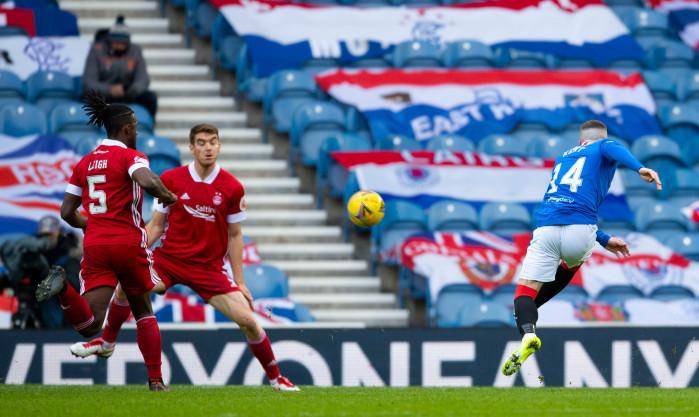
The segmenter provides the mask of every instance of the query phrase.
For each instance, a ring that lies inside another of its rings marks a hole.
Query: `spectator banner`
[[[696,201],[690,205],[682,209],[683,214],[689,218],[693,223],[695,223],[699,224],[699,200],[697,201]]]
[[[404,241],[400,251],[401,264],[413,272],[426,277],[431,303],[435,302],[440,291],[445,286],[453,284],[473,284],[485,291],[491,291],[500,286],[513,283],[517,278],[518,271],[530,239],[530,233],[516,235],[511,238],[502,237],[491,233],[474,231],[463,234],[443,233],[428,233],[415,235]]]
[[[10,71],[16,74],[20,79],[25,80],[36,71],[54,71],[63,72],[75,77],[82,76],[90,45],[89,41],[76,36],[58,37],[37,37],[29,38],[21,36],[3,37],[0,49],[0,70]]]
[[[395,198],[407,199],[424,207],[443,199],[453,199],[467,202],[479,208],[487,202],[514,202],[523,204],[531,209],[541,201],[550,179],[553,161],[530,158],[504,157],[468,152],[426,152],[373,151],[369,152],[333,152],[332,157],[347,169],[353,169],[357,177],[360,189],[369,189],[380,193],[387,200]],[[617,175],[612,182],[610,189],[599,211],[601,218],[612,221],[632,221],[633,215],[627,203],[622,179]]]
[[[648,0],[649,5],[657,10],[668,13],[668,23],[677,33],[685,43],[695,50],[699,50],[699,1],[695,0]]]
[[[316,77],[318,84],[336,100],[358,108],[368,120],[373,136],[379,138],[394,134],[410,136],[420,140],[426,140],[441,135],[458,134],[477,141],[490,134],[510,132],[521,122],[544,124],[554,130],[591,119],[601,120],[608,126],[610,134],[630,141],[647,134],[660,134],[661,130],[655,116],[655,103],[640,74],[636,73],[627,76],[611,71],[582,70],[578,71],[528,70],[454,70],[422,69],[418,70],[384,69],[380,70],[339,70],[323,73]]]
[[[687,299],[672,301],[663,301],[641,298],[612,303],[592,300],[573,302],[554,298],[539,309],[539,318],[538,325],[545,326],[578,325],[584,323],[632,323],[645,326],[695,326],[699,321],[699,299]]]
[[[275,355],[284,374],[298,385],[333,386],[445,386],[459,387],[482,386],[509,387],[514,386],[547,387],[611,387],[624,388],[640,386],[678,388],[699,386],[699,344],[696,327],[547,328],[543,326],[536,329],[545,346],[541,353],[530,357],[516,376],[506,377],[499,371],[510,353],[520,345],[519,334],[513,328],[417,329],[268,329]],[[100,384],[144,384],[146,377],[142,357],[137,346],[135,330],[123,330],[114,353],[108,360],[73,358],[68,348],[82,337],[71,331],[3,331],[0,347],[0,382],[7,384],[83,385]],[[264,385],[264,370],[249,352],[243,333],[237,330],[202,330],[179,331],[163,330],[163,376],[166,383],[202,385]],[[544,415],[567,415],[553,411]]]
[[[25,9],[21,8],[13,9],[7,9],[3,7],[0,10],[0,26],[17,27],[22,29],[30,36],[36,36],[36,31],[34,12],[30,9]]]
[[[673,251],[649,235],[638,233],[630,233],[624,239],[629,243],[631,256],[627,258],[620,259],[597,245],[590,258],[581,270],[580,283],[591,296],[596,296],[606,287],[614,285],[629,285],[635,287],[648,297],[658,286],[675,285],[686,287],[696,295],[699,295],[699,263],[692,261]]]
[[[629,34],[628,30],[610,9],[600,0],[553,1],[549,0],[487,0],[447,6],[419,7],[358,7],[265,0],[210,0],[223,14],[234,30],[246,42],[253,69],[257,76],[267,76],[279,69],[296,68],[313,59],[332,59],[345,66],[359,59],[381,57],[393,50],[394,46],[402,42],[415,40],[426,41],[442,46],[449,42],[468,39],[481,42],[492,47],[509,47],[555,55],[561,58],[584,59],[602,67],[617,59],[643,59],[643,50]]]
[[[57,7],[48,7],[40,2],[36,2],[23,0],[0,3],[0,26],[16,26],[21,28],[30,36],[79,36],[79,31],[75,14],[67,11],[61,10]]]
[[[0,226],[0,234],[13,233],[35,234],[37,221],[44,215],[53,215],[58,216],[66,185],[72,173],[72,167],[81,159],[67,142],[58,136],[46,135],[35,135],[19,138],[0,135]]]

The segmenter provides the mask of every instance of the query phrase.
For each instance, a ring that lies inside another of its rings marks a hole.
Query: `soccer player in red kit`
[[[71,226],[85,230],[80,276],[81,282],[80,294],[65,280],[65,271],[59,267],[52,268],[47,278],[38,285],[36,295],[39,302],[57,295],[67,319],[80,334],[86,337],[95,336],[102,328],[106,310],[115,289],[119,283],[130,304],[130,309],[137,321],[137,342],[147,368],[149,388],[154,391],[167,390],[161,375],[161,338],[148,293],[160,281],[152,266],[152,256],[147,244],[147,235],[141,215],[142,188],[168,206],[177,200],[150,169],[146,156],[135,150],[137,121],[132,110],[124,104],[107,104],[102,96],[94,92],[87,95],[85,108],[90,118],[90,125],[106,128],[108,139],[103,140],[97,148],[81,159],[75,167],[67,188],[61,208],[61,216]],[[87,218],[77,211],[82,203]]]
[[[175,284],[184,284],[196,291],[203,299],[240,326],[248,341],[251,351],[261,364],[273,388],[282,391],[298,391],[297,387],[281,375],[268,336],[254,318],[252,296],[245,283],[242,266],[243,240],[240,223],[246,218],[246,206],[244,188],[236,178],[215,163],[221,147],[217,127],[201,123],[190,130],[190,148],[195,160],[188,165],[166,171],[162,176],[163,183],[177,195],[178,201],[168,208],[157,202],[155,214],[147,226],[149,246],[162,237],[162,245],[154,251],[154,268],[162,280],[153,290],[161,294]],[[128,302],[120,291],[118,291],[110,307],[102,337],[86,343],[75,343],[70,350],[78,356],[86,357],[95,354],[106,358],[112,354],[117,336],[122,324],[129,317]],[[233,274],[233,281],[224,270],[224,259],[227,255]]]

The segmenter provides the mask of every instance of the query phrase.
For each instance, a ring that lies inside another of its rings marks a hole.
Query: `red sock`
[[[536,299],[538,291],[530,287],[524,285],[520,285],[518,284],[516,288],[515,294],[514,297],[515,300],[521,296],[530,297],[528,298]]]
[[[88,327],[94,323],[94,316],[88,303],[70,284],[66,283],[65,288],[58,296],[60,305],[67,320],[75,330],[80,331]]]
[[[149,380],[162,378],[161,367],[161,352],[162,344],[161,337],[157,321],[154,316],[148,316],[138,319],[136,323],[137,327],[137,343],[143,356],[147,371]]]
[[[128,319],[131,314],[129,303],[125,300],[123,301],[113,298],[111,302],[107,316],[107,321],[105,327],[104,327],[102,336],[103,340],[109,343],[115,343],[123,323]]]
[[[274,380],[280,376],[279,368],[272,349],[270,340],[263,330],[259,340],[255,341],[248,340],[249,347],[264,369],[269,380]]]

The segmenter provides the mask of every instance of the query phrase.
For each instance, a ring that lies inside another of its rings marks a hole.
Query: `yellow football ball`
[[[382,198],[378,193],[371,191],[359,191],[352,195],[347,204],[348,215],[351,222],[356,225],[362,227],[370,227],[379,223],[384,218],[385,204]]]

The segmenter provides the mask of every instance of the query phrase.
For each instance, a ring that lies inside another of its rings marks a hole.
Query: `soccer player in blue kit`
[[[643,166],[629,151],[617,142],[607,139],[607,128],[601,121],[589,120],[581,126],[579,145],[568,150],[556,159],[549,185],[540,208],[536,214],[536,227],[522,265],[514,298],[514,309],[517,327],[522,337],[521,345],[505,362],[502,371],[504,375],[511,375],[518,371],[526,359],[541,347],[541,341],[535,333],[539,307],[558,293],[568,284],[577,270],[590,255],[596,241],[613,252],[628,256],[628,248],[625,242],[597,230],[597,212],[609,189],[618,163],[637,172],[642,179],[655,184],[659,191],[663,188],[657,172]]]

